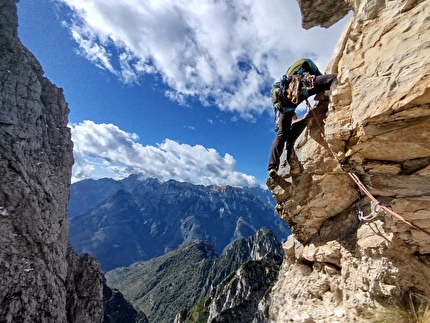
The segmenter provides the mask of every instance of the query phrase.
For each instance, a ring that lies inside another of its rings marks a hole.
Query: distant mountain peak
[[[119,289],[135,306],[146,314],[151,322],[167,323],[172,322],[178,312],[184,309],[190,309],[198,299],[204,297],[227,277],[234,276],[234,272],[238,271],[244,263],[249,267],[258,267],[258,279],[253,278],[247,283],[252,283],[259,296],[263,295],[268,286],[276,276],[272,265],[266,266],[270,262],[276,262],[278,266],[282,261],[282,249],[273,232],[266,228],[262,228],[254,235],[246,239],[242,238],[235,241],[223,255],[218,256],[212,244],[206,241],[194,242],[159,257],[143,262],[139,262],[127,267],[114,269],[106,274],[108,285]],[[266,267],[270,274],[266,273],[262,284],[259,280],[263,278]],[[230,294],[234,294],[234,290],[230,290]],[[250,273],[257,272],[246,270]]]
[[[153,179],[142,179],[136,175],[120,181],[104,180],[79,182],[72,185],[70,203],[70,221],[71,243],[79,252],[87,252],[99,259],[104,270],[109,270],[119,266],[125,266],[139,260],[148,260],[196,240],[206,240],[214,245],[217,253],[221,254],[228,245],[238,238],[251,236],[263,227],[268,227],[275,233],[279,240],[287,237],[290,231],[285,222],[276,215],[274,208],[248,190],[229,186],[205,186],[171,180],[163,182]]]

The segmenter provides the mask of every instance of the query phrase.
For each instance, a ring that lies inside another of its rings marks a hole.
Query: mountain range
[[[200,241],[194,242],[159,257],[146,261],[134,263],[130,266],[115,269],[106,273],[107,284],[112,287],[121,291],[125,298],[137,309],[145,313],[150,322],[166,323],[176,321],[193,322],[198,323],[206,320],[210,316],[223,318],[225,322],[240,322],[232,318],[251,318],[261,310],[258,305],[272,284],[276,279],[278,270],[283,258],[283,251],[273,232],[266,228],[261,228],[257,233],[246,239],[240,238],[230,245],[223,255],[218,256],[211,243]],[[234,315],[229,311],[225,314],[225,309],[219,305],[224,297],[232,296],[229,304],[236,309]],[[230,290],[231,281],[240,283]],[[213,309],[208,309],[208,304],[214,304]],[[199,305],[195,307],[196,301]]]
[[[206,241],[213,244],[215,253],[221,255],[226,247],[239,238],[247,238],[263,227],[267,227],[274,232],[278,240],[285,239],[291,232],[284,221],[277,216],[267,190],[252,190],[248,188],[238,188],[227,186],[205,186],[171,180],[164,182],[154,179],[143,179],[135,174],[120,181],[110,179],[86,180],[71,185],[71,194],[69,206],[70,242],[77,252],[91,254],[99,260],[104,272],[120,267],[127,266],[138,261],[148,260],[159,256],[195,241]]]

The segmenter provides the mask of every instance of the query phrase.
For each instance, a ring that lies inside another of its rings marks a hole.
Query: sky
[[[270,96],[270,88],[296,59],[303,57],[311,58],[323,72],[330,60],[349,15],[328,29],[316,27],[305,31],[301,26],[301,17],[297,2],[293,0],[254,1],[250,0],[37,0],[21,0],[18,4],[19,36],[22,42],[36,57],[42,65],[46,77],[63,90],[70,110],[69,120],[74,146],[74,165],[72,171],[72,183],[89,178],[97,179],[107,177],[119,180],[135,173],[164,180],[172,179],[205,185],[265,186],[269,153],[275,134],[274,114]],[[299,116],[303,115],[306,108],[303,104],[298,109]]]

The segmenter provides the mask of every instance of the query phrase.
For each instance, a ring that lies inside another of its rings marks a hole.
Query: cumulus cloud
[[[97,124],[91,121],[84,121],[81,123],[71,126],[74,145],[74,152],[75,162],[72,177],[73,182],[91,177],[109,177],[121,179],[133,173],[141,173],[148,177],[154,177],[162,179],[172,179],[206,185],[214,184],[219,185],[246,186],[253,187],[259,185],[255,177],[236,171],[236,160],[229,153],[222,156],[214,149],[197,145],[193,146],[179,143],[169,139],[156,146],[144,146],[136,141],[140,138],[136,134],[128,133],[111,124]],[[96,170],[100,174],[95,174]]]
[[[80,53],[99,66],[117,75],[126,83],[137,83],[143,74],[158,74],[171,90],[165,91],[168,97],[184,104],[188,97],[198,98],[204,105],[213,103],[223,110],[239,112],[245,118],[252,118],[270,107],[267,103],[268,89],[274,80],[279,78],[289,65],[298,57],[310,57],[323,69],[328,62],[343,24],[339,24],[327,30],[318,28],[307,31],[301,28],[301,19],[297,3],[283,0],[261,1],[239,0],[235,1],[191,0],[137,0],[117,1],[95,0],[59,0],[73,11],[72,19],[65,22],[79,46]]]

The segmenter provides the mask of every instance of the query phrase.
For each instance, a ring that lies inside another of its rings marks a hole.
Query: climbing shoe
[[[275,177],[277,174],[277,170],[274,168],[273,168],[269,170],[269,176],[271,177]]]

